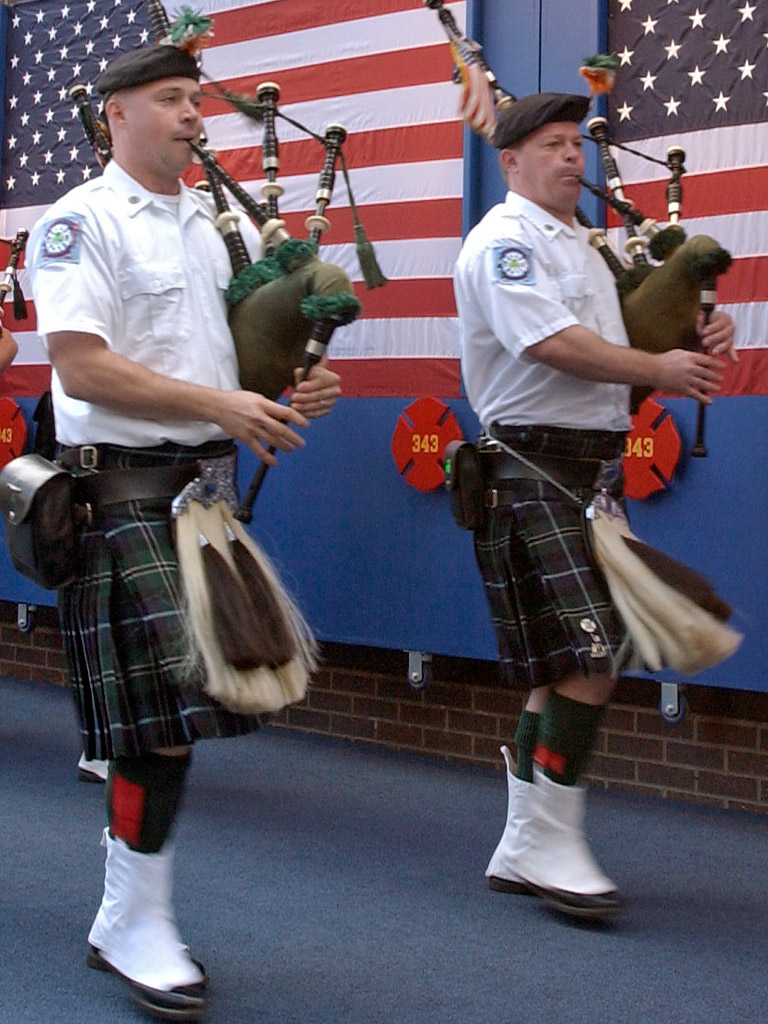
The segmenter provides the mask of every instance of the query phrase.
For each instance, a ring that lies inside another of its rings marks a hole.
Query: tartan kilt
[[[485,523],[474,535],[475,551],[497,639],[500,668],[504,680],[515,689],[526,690],[555,683],[574,672],[587,676],[615,672],[627,630],[611,601],[607,585],[589,552],[583,524],[583,505],[577,504],[548,483],[522,479],[504,482],[507,488],[503,504],[487,512]],[[593,432],[596,444],[590,444],[589,432],[566,432],[583,436],[574,438],[551,428],[534,428],[537,443],[526,445],[528,458],[535,462],[537,452],[583,457],[608,457],[602,432]],[[570,488],[586,505],[592,496],[591,488]],[[523,448],[501,432],[516,428],[499,428],[497,434],[519,451]]]
[[[135,757],[154,749],[192,744],[197,739],[241,735],[259,728],[259,717],[231,712],[203,692],[203,667],[194,663],[185,621],[180,574],[173,539],[169,500],[150,499],[111,505],[99,526],[83,533],[77,579],[59,592],[59,611],[84,748],[87,758]],[[202,456],[201,450],[168,445],[150,451],[99,446],[101,468],[132,468],[150,465],[169,465]]]

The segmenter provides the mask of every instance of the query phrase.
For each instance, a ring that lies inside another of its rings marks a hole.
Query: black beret
[[[505,106],[498,117],[493,136],[493,143],[499,150],[520,142],[545,124],[556,122],[567,121],[578,123],[586,116],[590,101],[588,97],[574,94],[550,93],[541,93],[526,96]]]
[[[188,52],[171,45],[157,45],[127,52],[120,55],[109,64],[96,83],[96,89],[104,98],[119,90],[139,86],[170,77],[187,77],[199,82],[200,72],[197,62]]]

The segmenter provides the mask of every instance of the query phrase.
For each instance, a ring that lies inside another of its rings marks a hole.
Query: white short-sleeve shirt
[[[485,428],[494,422],[510,425],[546,424],[576,429],[623,431],[629,428],[629,388],[625,385],[583,380],[533,360],[526,350],[569,326],[580,324],[614,345],[628,346],[614,278],[601,257],[589,243],[587,231],[579,225],[568,226],[528,200],[510,191],[504,203],[493,207],[467,237],[456,265],[454,282],[462,339],[462,371],[469,401]]]
[[[178,200],[152,195],[112,160],[100,177],[75,189],[57,201],[31,231],[28,262],[41,338],[62,330],[95,334],[113,351],[164,376],[224,390],[239,389],[237,362],[223,295],[233,274],[226,247],[216,228],[209,197],[182,185]],[[127,415],[65,395],[55,370],[51,380],[58,441],[71,445],[105,442],[145,448],[167,442],[196,445],[225,436],[216,424],[190,420],[148,420]],[[239,225],[254,259],[262,255],[259,234],[244,215]]]

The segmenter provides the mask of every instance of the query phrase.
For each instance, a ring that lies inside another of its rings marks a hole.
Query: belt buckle
[[[80,468],[88,470],[96,470],[98,466],[98,449],[92,445],[85,445],[80,447],[78,455]]]

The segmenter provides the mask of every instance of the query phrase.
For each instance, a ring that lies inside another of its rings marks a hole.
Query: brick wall
[[[407,655],[403,652],[328,644],[323,647],[323,664],[305,700],[271,719],[276,727],[343,737],[360,742],[502,769],[499,744],[511,744],[522,697],[497,684],[495,664],[435,656],[432,679],[423,690],[413,690],[407,683]],[[668,724],[658,714],[659,684],[624,678],[604,716],[597,746],[590,763],[588,780],[593,786],[727,808],[768,814],[768,694],[692,686],[687,689],[688,712],[679,724]],[[16,625],[16,605],[0,602],[0,675],[65,686],[67,678],[55,610],[40,607],[32,633],[20,633]]]
[[[56,610],[42,607],[33,614],[34,629],[30,632],[20,632],[17,623],[17,605],[9,602],[0,602],[0,676],[9,676],[19,679],[67,686],[68,678],[66,659],[63,651]]]

